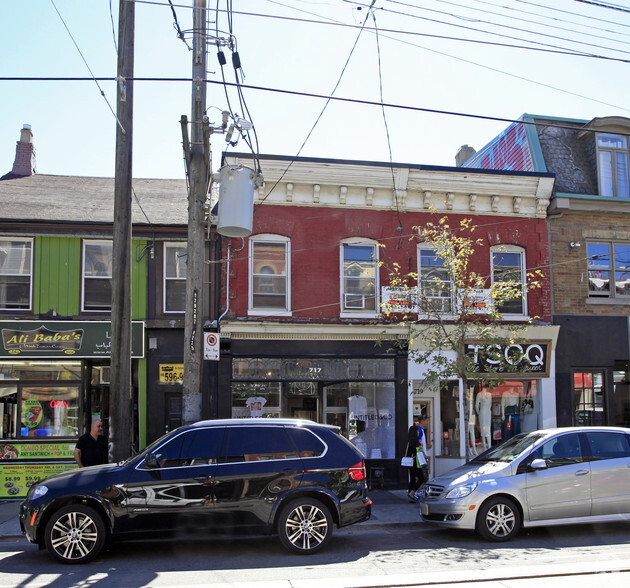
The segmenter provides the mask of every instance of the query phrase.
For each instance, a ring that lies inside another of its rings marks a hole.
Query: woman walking
[[[408,441],[405,456],[413,458],[412,466],[409,469],[409,480],[408,491],[409,501],[413,503],[418,502],[415,494],[426,481],[423,465],[427,464],[426,455],[426,436],[424,432],[424,428],[427,424],[429,418],[425,416],[414,416],[414,421],[408,432]],[[419,463],[422,459],[418,454],[424,455],[424,464]]]

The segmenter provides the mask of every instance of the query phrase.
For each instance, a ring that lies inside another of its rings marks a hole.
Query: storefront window
[[[17,386],[0,386],[0,438],[15,438],[17,429]]]
[[[276,418],[280,417],[280,383],[276,382],[262,382],[258,383],[234,383],[232,389],[232,418],[257,418],[261,417]]]
[[[604,372],[600,371],[585,371],[581,372],[574,372],[573,377],[574,407],[575,411],[574,420],[576,426],[585,425],[600,425],[604,424]]]
[[[72,437],[77,436],[79,431],[78,413],[79,387],[51,387],[23,387],[21,396],[20,425],[20,437]]]
[[[630,427],[630,371],[627,365],[624,365],[625,370],[618,370],[614,372],[614,377],[615,387],[614,391],[615,405],[615,426]]]
[[[460,412],[459,389],[458,382],[453,381],[443,384],[440,391],[441,444],[441,456],[456,457],[460,457]]]
[[[0,380],[9,380],[30,381],[35,380],[58,381],[81,380],[81,362],[57,362],[35,361],[24,361],[16,362],[2,361],[0,364]]]

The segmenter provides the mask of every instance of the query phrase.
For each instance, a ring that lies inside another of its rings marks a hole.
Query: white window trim
[[[610,171],[613,184],[613,195],[605,195],[605,196],[627,201],[627,197],[619,195],[619,191],[616,172],[616,153],[626,153],[629,165],[630,163],[630,145],[626,149],[620,148],[614,148],[604,147],[599,145],[599,136],[602,135],[618,136],[625,137],[624,135],[619,135],[618,133],[608,132],[602,132],[597,134],[596,141],[596,154],[598,178],[598,189],[600,195],[604,195],[602,183],[603,179],[600,154],[605,152],[611,154],[611,167]],[[626,136],[626,143],[628,146],[628,139]]]
[[[34,257],[34,242],[33,238],[23,238],[6,236],[2,239],[17,242],[30,243],[30,256],[29,279],[29,299],[27,308],[18,308],[0,307],[0,311],[7,312],[16,312],[16,313],[33,311],[33,283],[34,275],[33,277]],[[14,275],[14,274],[1,274],[3,275]],[[22,276],[25,274],[15,274]]]
[[[292,316],[291,305],[291,241],[289,237],[273,234],[259,234],[249,238],[248,275],[248,316],[274,316],[288,317]],[[285,309],[271,308],[253,308],[253,254],[254,244],[260,242],[285,243],[286,290],[286,305]]]
[[[420,301],[422,294],[421,289],[421,251],[425,250],[435,251],[435,248],[429,245],[418,244],[417,249],[417,279],[418,297]],[[451,278],[451,307],[452,311],[456,311],[455,290],[454,285]],[[456,317],[456,312],[452,312],[448,314],[439,314],[444,318],[448,319]],[[421,311],[420,305],[417,306],[419,311],[418,316],[420,318],[430,316],[426,313]]]
[[[618,294],[616,290],[616,283],[615,276],[616,272],[622,270],[616,270],[615,261],[615,245],[625,245],[624,241],[611,241],[589,241],[587,244],[587,255],[588,253],[588,245],[593,244],[608,245],[610,263],[608,271],[611,275],[610,293],[594,294],[588,293],[587,298],[587,303],[592,304],[630,304],[630,295]],[[587,277],[589,272],[588,265],[588,260],[590,255],[587,259]]]
[[[185,312],[185,308],[182,310],[167,310],[166,303],[167,305],[167,290],[166,286],[168,281],[174,281],[183,279],[181,278],[167,278],[166,268],[167,262],[166,250],[170,248],[187,248],[187,242],[163,242],[162,283],[162,312],[165,314],[178,314],[180,315]],[[186,278],[184,278],[184,282],[186,282]]]
[[[495,252],[500,253],[516,253],[520,254],[521,260],[521,282],[523,289],[522,305],[523,311],[522,313],[507,313],[501,312],[501,316],[505,319],[516,320],[528,320],[528,307],[526,269],[526,253],[524,248],[522,247],[511,245],[497,245],[490,248],[490,257],[491,279],[492,284],[494,285],[494,266],[493,257]]]
[[[378,264],[379,262],[379,251],[378,242],[374,240],[365,238],[350,238],[340,241],[340,267],[339,281],[340,285],[340,295],[339,299],[340,309],[340,318],[377,318],[381,316],[380,311],[380,273]],[[359,311],[353,312],[348,310],[344,310],[344,298],[345,294],[344,287],[344,245],[357,245],[370,246],[374,247],[375,281],[375,311]]]
[[[100,313],[102,314],[111,313],[111,308],[99,310],[100,309],[85,309],[85,270],[86,248],[87,245],[107,244],[112,246],[112,255],[113,253],[113,240],[84,239],[82,243],[81,279],[81,313]],[[110,275],[110,279],[114,278]]]

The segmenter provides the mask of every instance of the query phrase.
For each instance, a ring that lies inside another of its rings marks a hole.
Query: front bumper
[[[29,542],[34,543],[38,543],[37,534],[37,529],[41,515],[42,507],[37,507],[29,505],[25,502],[20,505],[19,522],[22,533],[25,535]]]
[[[461,500],[457,501],[453,500],[442,500],[432,501],[420,498],[419,502],[421,517],[424,522],[433,523],[443,527],[473,530],[475,530],[478,505],[474,503],[465,502]]]

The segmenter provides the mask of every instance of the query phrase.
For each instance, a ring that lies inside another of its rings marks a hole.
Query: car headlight
[[[446,496],[447,499],[456,499],[465,497],[471,494],[477,487],[478,483],[470,483],[472,484],[467,484],[459,486],[450,491]]]
[[[48,487],[44,485],[40,485],[42,486],[36,486],[33,491],[32,496],[32,498],[36,498],[44,496],[48,491]]]

